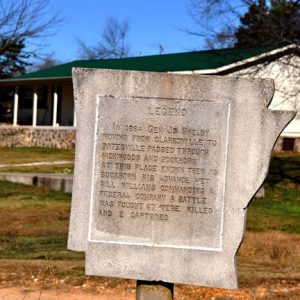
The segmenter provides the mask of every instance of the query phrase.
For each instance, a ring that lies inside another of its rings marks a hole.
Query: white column
[[[37,88],[34,88],[33,97],[33,111],[32,122],[32,126],[34,126],[34,128],[37,124],[37,115],[38,99]]]
[[[54,89],[53,100],[53,120],[52,125],[53,127],[57,126],[57,114],[58,100],[58,96],[57,87],[56,85]]]
[[[73,127],[76,127],[77,125],[76,115],[75,106],[75,102],[74,104],[73,119]]]
[[[18,87],[15,88],[14,99],[14,104],[13,121],[13,126],[16,126],[18,122],[18,110],[19,100]]]

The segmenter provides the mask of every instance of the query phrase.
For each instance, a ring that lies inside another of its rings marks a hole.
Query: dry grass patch
[[[239,250],[239,256],[244,259],[249,259],[253,262],[261,264],[270,264],[293,265],[298,262],[300,265],[300,235],[288,234],[283,233],[278,231],[270,231],[268,232],[255,233],[251,232],[246,232],[243,242]]]
[[[72,163],[64,163],[66,164],[62,164],[52,165],[50,164],[46,165],[26,166],[19,167],[17,166],[13,167],[13,166],[2,168],[0,168],[0,172],[11,172],[32,173],[46,173],[67,174],[72,174],[74,170],[74,164]]]
[[[74,160],[75,153],[74,149],[55,149],[51,148],[33,147],[13,147],[15,148],[7,147],[0,147],[0,164],[13,164],[28,163],[42,161],[48,161],[46,162],[65,160]]]
[[[59,203],[55,205],[56,210],[53,210],[53,203],[46,203],[41,207],[32,207],[6,208],[5,212],[1,213],[0,226],[0,236],[8,236],[12,237],[25,236],[30,236],[34,237],[43,236],[61,236],[66,234],[66,229],[68,228],[70,211],[69,206],[65,203]]]

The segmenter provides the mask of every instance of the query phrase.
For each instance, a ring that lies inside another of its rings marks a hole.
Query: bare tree
[[[299,57],[300,35],[300,0],[237,0],[233,1],[229,0],[189,0],[188,10],[190,15],[195,23],[194,29],[187,29],[187,33],[198,36],[200,39],[204,39],[208,48],[243,47],[259,46],[268,45],[281,46],[290,44],[295,45],[293,53]],[[300,67],[289,59],[282,64],[283,67],[288,65],[298,69]]]
[[[234,34],[240,18],[245,10],[247,5],[244,0],[237,1],[223,0],[189,0],[188,7],[188,12],[194,23],[194,28],[184,30],[189,34],[197,36],[205,42],[207,48],[222,48],[234,45],[235,38]]]
[[[234,1],[228,0],[189,0],[188,11],[195,25],[194,28],[185,30],[190,34],[195,35],[204,40],[207,48],[222,48],[230,46],[246,46],[277,43],[288,43],[299,44],[300,36],[300,17],[299,13],[300,5],[300,0],[238,0]]]
[[[239,71],[229,75],[238,76],[269,78],[273,78],[275,81],[276,93],[275,91],[276,100],[272,105],[273,108],[289,108],[297,109],[300,113],[300,94],[299,87],[300,81],[299,77],[300,73],[300,50],[299,46],[300,40],[300,0],[238,0],[234,1],[228,0],[190,0],[188,8],[189,13],[195,24],[194,29],[186,30],[190,34],[195,35],[204,40],[207,48],[242,47],[268,45],[280,45],[293,44],[290,51],[286,51],[284,56],[280,57],[275,56],[268,56],[258,64]]]
[[[114,18],[108,18],[106,23],[101,33],[101,39],[96,45],[92,46],[88,46],[85,42],[78,38],[79,49],[78,49],[80,57],[86,59],[111,58],[123,58],[128,56],[129,52],[129,46],[126,40],[128,34],[129,28],[129,20],[120,21]]]
[[[300,93],[299,89],[300,83],[300,57],[296,55],[294,51],[290,54],[287,50],[286,54],[274,60],[268,59],[257,64],[244,69],[241,69],[233,73],[227,75],[234,76],[238,76],[256,78],[272,78],[275,83],[275,96],[276,100],[271,105],[271,109],[292,109],[300,112]],[[298,114],[298,119],[300,116]]]
[[[28,71],[31,72],[40,70],[53,67],[62,63],[62,62],[55,57],[53,53],[49,53],[48,55],[47,53],[45,57],[41,59],[37,62],[32,65]]]
[[[43,44],[42,40],[46,37],[54,33],[54,31],[62,21],[59,15],[54,13],[50,15],[50,4],[49,0],[0,0],[0,67],[2,72],[1,77],[14,75],[18,72],[24,72],[26,65],[30,65],[30,60],[34,58],[38,58],[42,57],[41,49],[43,48]],[[5,72],[14,62],[16,67],[14,67],[6,73]],[[1,69],[1,63],[6,65],[5,69]]]

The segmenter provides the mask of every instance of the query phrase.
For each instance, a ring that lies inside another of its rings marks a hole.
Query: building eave
[[[197,68],[195,65],[193,70],[193,65],[187,66],[181,66],[181,70],[176,71],[168,69],[164,72],[183,74],[224,75],[225,75],[235,71],[235,70],[242,69],[255,64],[259,63],[268,59],[274,59],[277,57],[293,51],[294,50],[299,50],[300,47],[294,44],[272,50],[249,58],[225,65],[219,67],[208,69]],[[51,76],[39,77],[31,77],[32,75],[26,76],[28,75],[13,78],[5,79],[0,80],[0,85],[6,85],[28,84],[30,83],[37,84],[41,82],[64,81],[62,80],[68,81],[72,79],[71,74],[67,76],[55,76],[55,73]],[[71,67],[72,64],[77,63],[76,62],[65,64]],[[88,68],[94,68],[92,65]],[[79,63],[78,67],[81,67]],[[72,66],[76,68],[76,65]]]
[[[213,69],[193,70],[177,71],[173,73],[183,74],[187,74],[212,75],[221,74],[230,70],[240,68],[244,65],[246,65],[260,61],[265,59],[269,57],[275,56],[281,53],[284,53],[294,49],[296,50],[296,49],[300,50],[299,46],[292,44],[294,45],[289,45],[282,48],[281,48],[264,53],[241,61],[231,64],[218,68]]]
[[[0,81],[0,85],[4,83],[19,83],[34,82],[51,81],[57,81],[68,80],[72,80],[72,78],[71,76],[68,76],[64,77],[54,77],[36,78],[23,78],[17,79],[19,78],[1,79]]]

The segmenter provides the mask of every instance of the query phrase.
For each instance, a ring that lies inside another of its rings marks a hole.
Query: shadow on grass
[[[277,184],[282,182],[286,182],[293,183],[300,186],[300,155],[294,155],[282,154],[280,155],[274,155],[271,160],[269,171],[265,183],[272,188]]]

